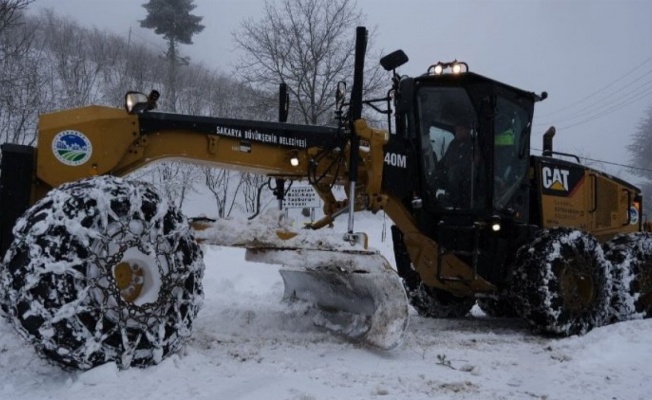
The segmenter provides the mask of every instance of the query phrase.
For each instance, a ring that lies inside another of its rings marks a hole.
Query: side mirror
[[[144,93],[136,92],[130,92],[132,91],[126,93],[125,98],[125,108],[128,113],[139,112],[136,110],[140,109],[142,104],[147,104],[149,98]]]
[[[387,71],[392,71],[408,62],[409,60],[406,54],[401,50],[397,50],[387,55],[386,55],[380,59],[380,63],[383,68]]]
[[[147,111],[155,109],[157,105],[156,103],[160,96],[159,92],[155,90],[152,90],[149,96],[143,93],[139,92],[130,91],[126,93],[124,105],[127,112],[131,114],[141,113]]]
[[[336,94],[336,109],[339,110],[341,109],[345,101],[346,89],[346,84],[344,81],[340,81],[337,85]]]

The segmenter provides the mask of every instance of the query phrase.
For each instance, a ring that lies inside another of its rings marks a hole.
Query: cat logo
[[[543,185],[546,189],[569,192],[569,183],[568,178],[569,174],[569,170],[550,167],[546,166],[542,168],[542,181]]]

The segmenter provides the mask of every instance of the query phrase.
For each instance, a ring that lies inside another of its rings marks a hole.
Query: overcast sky
[[[555,145],[558,150],[618,163],[629,163],[629,155],[625,148],[645,113],[652,105],[652,0],[389,0],[358,0],[358,5],[367,16],[366,25],[377,30],[373,49],[388,52],[401,48],[409,55],[410,62],[399,71],[403,74],[414,75],[422,73],[433,63],[456,59],[466,61],[472,71],[530,91],[549,93],[549,98],[536,107],[532,147],[540,149],[542,134],[550,124],[557,126]],[[231,36],[245,17],[260,18],[265,0],[195,0],[196,7],[194,14],[203,16],[204,31],[193,38],[194,46],[183,46],[181,51],[212,69],[231,72],[237,55]],[[165,42],[151,31],[140,28],[138,21],[145,17],[144,0],[36,0],[31,9],[50,8],[85,25],[127,36],[131,28],[132,37],[164,50]],[[609,172],[619,175],[617,167],[605,166]]]

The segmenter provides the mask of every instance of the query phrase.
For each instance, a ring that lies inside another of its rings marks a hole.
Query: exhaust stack
[[[554,126],[552,126],[544,133],[543,138],[543,150],[542,155],[545,156],[552,156],[553,152],[553,138],[556,132],[556,130]]]

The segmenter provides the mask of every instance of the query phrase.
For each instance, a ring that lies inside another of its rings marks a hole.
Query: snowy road
[[[652,386],[652,345],[648,339],[652,330],[652,320],[626,322],[594,330],[582,337],[551,339],[535,335],[519,320],[486,318],[476,308],[473,315],[461,320],[423,319],[413,314],[404,344],[392,352],[381,352],[359,346],[315,328],[311,321],[312,314],[301,305],[287,305],[279,302],[283,291],[281,279],[273,266],[243,262],[243,250],[212,247],[204,249],[207,267],[205,279],[206,304],[198,316],[193,337],[182,352],[151,368],[120,371],[110,364],[85,372],[66,372],[38,358],[30,347],[25,345],[5,321],[0,322],[0,399],[66,399],[73,400],[129,398],[146,399],[434,399],[648,399]]]

